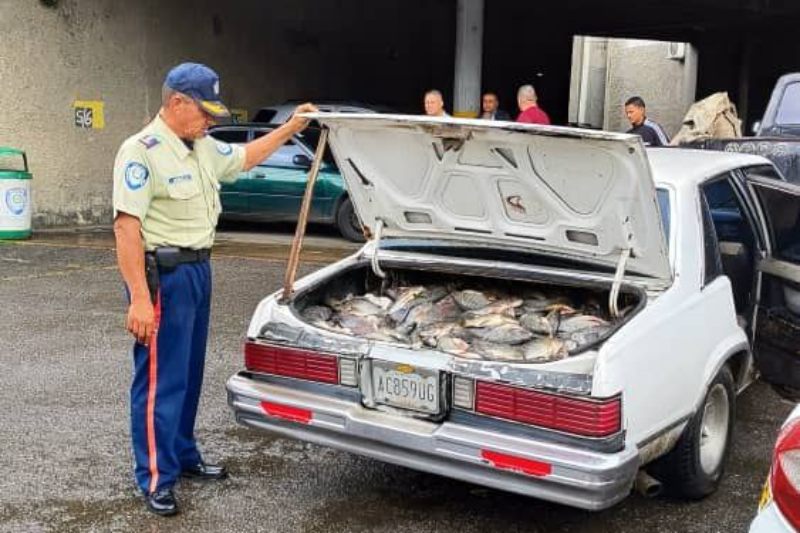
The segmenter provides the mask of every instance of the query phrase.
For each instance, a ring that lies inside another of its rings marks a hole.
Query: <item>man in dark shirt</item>
[[[628,99],[625,103],[624,109],[626,116],[632,127],[626,132],[640,135],[646,145],[655,147],[660,146],[664,146],[669,144],[669,138],[659,124],[651,120],[646,117],[646,108],[645,103],[640,96],[635,96]]]
[[[487,120],[499,120],[508,121],[512,119],[506,111],[499,109],[499,101],[496,93],[490,92],[485,92],[482,97],[482,113],[480,117]]]

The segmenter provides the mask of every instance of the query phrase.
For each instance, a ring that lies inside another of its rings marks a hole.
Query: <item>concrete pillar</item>
[[[453,115],[459,117],[477,117],[480,111],[483,26],[484,0],[457,0],[457,16],[455,66],[454,97]]]

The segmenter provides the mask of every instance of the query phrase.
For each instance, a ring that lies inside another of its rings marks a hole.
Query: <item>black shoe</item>
[[[149,511],[161,516],[170,516],[178,513],[178,506],[172,488],[163,488],[145,496],[146,503]]]
[[[201,462],[191,467],[184,469],[181,474],[183,477],[201,480],[218,480],[225,479],[228,475],[227,471],[223,465],[214,465]]]

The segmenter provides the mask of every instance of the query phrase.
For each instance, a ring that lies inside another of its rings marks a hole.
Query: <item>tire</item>
[[[338,230],[345,239],[354,242],[365,242],[362,228],[351,201],[349,198],[344,198],[340,204],[336,214],[336,225]]]
[[[720,371],[710,385],[704,398],[703,405],[692,417],[673,450],[655,462],[653,466],[653,475],[663,483],[670,495],[695,500],[706,497],[715,491],[723,475],[729,453],[735,418],[735,388],[733,375],[726,365]]]

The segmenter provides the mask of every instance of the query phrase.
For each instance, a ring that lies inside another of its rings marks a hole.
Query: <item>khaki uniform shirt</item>
[[[195,141],[191,151],[160,117],[156,118],[140,132],[126,140],[120,148],[114,164],[113,191],[114,216],[121,212],[137,217],[141,222],[145,250],[151,251],[161,246],[175,246],[195,249],[208,248],[213,244],[216,224],[221,210],[219,191],[221,182],[234,181],[243,169],[245,161],[245,149],[241,146],[231,145],[206,136]]]

